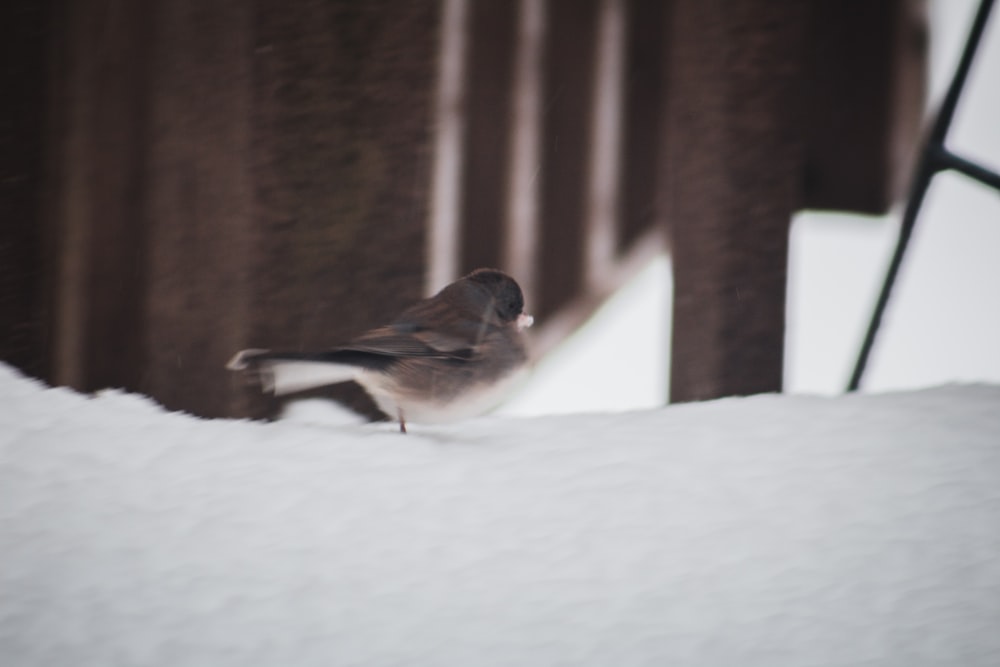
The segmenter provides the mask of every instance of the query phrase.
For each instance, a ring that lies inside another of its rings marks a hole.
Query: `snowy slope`
[[[953,386],[913,393],[833,399],[765,396],[622,414],[479,420],[400,435],[388,425],[320,425],[202,420],[164,412],[143,398],[111,392],[93,398],[37,385],[0,366],[0,665],[38,665],[425,665],[438,667],[492,665],[997,665],[1000,657],[1000,386]]]

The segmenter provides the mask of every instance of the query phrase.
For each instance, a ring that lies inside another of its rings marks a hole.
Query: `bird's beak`
[[[534,319],[531,315],[525,313],[521,313],[517,319],[516,324],[518,331],[523,331],[523,330],[532,326]]]

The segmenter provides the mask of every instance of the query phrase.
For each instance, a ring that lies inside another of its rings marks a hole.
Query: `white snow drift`
[[[334,426],[206,420],[166,413],[145,399],[109,391],[92,397],[40,386],[2,366],[0,376],[0,661],[5,666],[82,665],[424,665],[437,667],[495,665],[1000,665],[1000,386],[957,386],[906,394],[829,399],[769,396],[682,406],[647,412],[512,420],[487,419],[399,434],[389,425]]]

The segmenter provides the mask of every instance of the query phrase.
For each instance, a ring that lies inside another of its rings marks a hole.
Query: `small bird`
[[[280,395],[353,380],[363,387],[387,416],[398,419],[401,432],[406,433],[407,420],[419,422],[448,421],[489,410],[529,359],[521,332],[533,323],[533,317],[524,312],[523,292],[515,280],[497,269],[478,269],[406,309],[392,323],[367,331],[345,344],[321,351],[305,352],[249,349],[238,352],[227,364],[228,370],[253,372],[265,391]]]

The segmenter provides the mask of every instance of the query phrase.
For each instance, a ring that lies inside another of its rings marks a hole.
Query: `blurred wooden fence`
[[[794,211],[808,206],[874,212],[884,210],[896,192],[922,111],[924,27],[919,1],[672,0],[327,0],[149,0],[14,0],[0,9],[0,40],[6,49],[0,108],[0,214],[0,357],[43,379],[88,390],[112,385],[149,394],[169,407],[207,415],[265,414],[273,408],[222,371],[229,353],[246,346],[303,348],[328,345],[383,320],[404,305],[477,266],[505,267],[519,279],[539,320],[538,345],[542,352],[563,338],[649,256],[670,245],[676,271],[671,393],[676,401],[780,389],[788,221]]]

